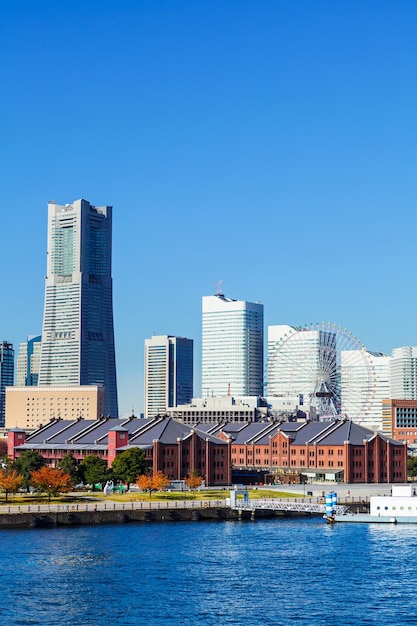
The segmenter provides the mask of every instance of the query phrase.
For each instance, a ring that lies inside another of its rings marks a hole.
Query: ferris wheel
[[[367,417],[375,394],[376,378],[371,356],[359,339],[345,328],[328,322],[306,324],[300,327],[280,326],[269,327],[268,346],[268,396],[297,398],[301,408],[322,419],[333,417],[344,416],[354,420],[360,420]]]

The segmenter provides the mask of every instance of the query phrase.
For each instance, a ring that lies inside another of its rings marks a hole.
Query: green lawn
[[[101,491],[87,492],[80,492],[75,495],[63,495],[59,497],[51,497],[50,504],[80,503],[88,501],[93,501],[97,499],[116,502],[138,502],[142,501],[146,502],[153,501],[157,502],[176,501],[202,501],[223,500],[231,495],[229,489],[208,490],[194,491],[196,492],[186,491],[188,492],[175,491],[153,492],[151,498],[148,493],[138,492],[119,493],[115,492],[106,497]],[[1,494],[0,500],[0,504],[17,505],[43,504],[48,503],[48,499],[47,495],[37,494],[25,494],[9,495],[7,503],[4,494]],[[249,498],[289,498],[300,497],[300,495],[282,491],[268,490],[248,489]]]

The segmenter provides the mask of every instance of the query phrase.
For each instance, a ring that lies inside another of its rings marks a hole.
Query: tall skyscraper
[[[41,355],[38,385],[83,385],[100,384],[105,386],[105,414],[117,418],[118,414],[112,299],[111,253],[112,249],[112,206],[95,207],[85,200],[81,199],[63,206],[52,202],[48,204],[48,236],[47,269]]]
[[[350,419],[372,430],[382,430],[383,420],[383,400],[389,397],[390,379],[390,357],[382,353],[365,351],[366,359],[364,359],[364,354],[362,350],[341,351],[341,387],[342,413],[348,415]]]
[[[213,296],[204,296],[202,300],[202,396],[248,396],[263,395],[263,304],[235,300],[225,297],[223,293],[219,293]]]
[[[16,375],[16,386],[37,386],[38,382],[40,358],[41,346],[41,335],[37,336],[32,336],[28,337],[27,341],[20,344],[17,360]]]
[[[392,352],[390,364],[390,393],[389,398],[398,399],[417,400],[417,347],[405,346],[406,347],[395,348]]]
[[[4,428],[5,422],[5,407],[6,387],[14,385],[14,352],[13,345],[5,341],[0,343],[0,426]]]
[[[159,414],[165,414],[168,407],[176,407],[177,405],[189,403],[193,396],[193,340],[181,337],[163,335],[153,337],[145,340],[145,417],[153,417]]]

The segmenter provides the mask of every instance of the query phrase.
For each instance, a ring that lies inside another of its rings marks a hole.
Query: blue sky
[[[200,394],[201,296],[213,294],[220,279],[226,296],[264,302],[266,324],[330,321],[350,329],[369,349],[390,352],[394,347],[417,344],[415,313],[417,306],[416,284],[417,48],[417,3],[413,0],[384,1],[238,0],[42,1],[3,0],[0,10],[1,162],[2,303],[0,309],[0,338],[18,344],[29,334],[41,332],[46,261],[47,202],[51,199],[63,204],[82,197],[97,205],[112,204],[114,304],[120,413],[143,411],[143,343],[152,333],[188,336],[195,341],[196,395]]]

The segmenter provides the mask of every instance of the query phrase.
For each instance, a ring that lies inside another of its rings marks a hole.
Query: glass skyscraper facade
[[[5,341],[0,343],[0,426],[4,428],[5,422],[5,407],[6,387],[14,385],[14,349],[12,344]]]
[[[103,385],[105,389],[105,415],[117,418],[118,412],[113,317],[111,263],[112,241],[112,206],[95,207],[82,199],[66,205],[48,203],[48,236],[47,271],[45,289],[45,301],[38,385]]]
[[[145,417],[153,417],[157,415],[165,415],[168,407],[176,407],[177,405],[189,403],[193,396],[193,341],[186,338],[163,335],[153,337],[145,340]]]
[[[225,297],[221,292],[213,296],[204,296],[202,300],[202,395],[207,397],[231,395],[235,397],[263,395],[263,336],[264,312],[262,304],[235,300]]]

